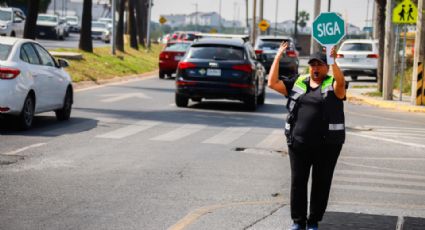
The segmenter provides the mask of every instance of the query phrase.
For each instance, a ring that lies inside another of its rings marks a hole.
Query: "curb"
[[[424,106],[420,106],[404,104],[400,104],[399,102],[393,101],[387,101],[375,99],[363,96],[355,95],[348,93],[347,94],[347,98],[348,102],[355,104],[366,104],[374,106],[381,108],[393,109],[403,111],[410,112],[414,112],[425,113],[425,108]]]
[[[81,60],[83,59],[83,55],[81,53],[71,52],[63,52],[49,51],[50,54],[55,57],[68,59],[71,60]]]

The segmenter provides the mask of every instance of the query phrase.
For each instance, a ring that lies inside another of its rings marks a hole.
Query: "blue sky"
[[[219,11],[220,0],[153,0],[154,6],[152,9],[152,21],[158,21],[160,15],[165,14],[186,14],[194,12],[196,7],[195,4],[198,3],[198,11],[203,12]],[[373,8],[374,0],[332,0],[332,11],[341,13],[346,21],[361,28],[366,25],[366,18],[371,20]],[[229,20],[238,19],[244,22],[245,18],[245,0],[221,0],[221,5],[222,16]],[[293,20],[295,16],[295,0],[278,0],[278,21]],[[276,0],[264,0],[265,9],[264,10],[264,17],[273,22],[275,21],[275,12]],[[314,0],[299,0],[299,11],[304,10],[310,13],[310,19],[309,26],[314,19],[313,16]],[[327,11],[328,0],[321,0],[322,6],[320,11]],[[252,15],[252,5],[253,0],[249,0],[249,15]],[[258,5],[260,0],[256,0]],[[371,23],[369,20],[368,25]]]

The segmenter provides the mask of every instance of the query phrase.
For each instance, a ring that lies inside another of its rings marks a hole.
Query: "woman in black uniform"
[[[321,52],[313,54],[308,61],[309,67],[309,74],[303,75],[293,79],[279,80],[279,60],[286,52],[288,44],[282,43],[272,65],[269,76],[268,86],[288,98],[287,108],[289,112],[285,126],[285,134],[287,139],[291,169],[291,193],[290,197],[291,209],[291,217],[294,222],[290,229],[295,230],[318,230],[318,221],[321,221],[327,206],[334,169],[343,144],[345,139],[345,127],[343,102],[346,92],[344,76],[336,63],[331,65],[333,76],[328,75],[329,67],[327,63],[326,55]],[[307,217],[307,187],[311,167],[312,169],[312,185],[310,199],[309,215]],[[330,52],[335,60],[336,53],[334,49]]]

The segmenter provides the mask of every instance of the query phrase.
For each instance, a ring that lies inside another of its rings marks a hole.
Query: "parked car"
[[[280,45],[283,42],[288,42],[289,46],[287,50],[285,56],[284,54],[280,60],[279,67],[279,76],[285,76],[292,77],[298,74],[299,60],[298,56],[298,52],[292,38],[285,36],[259,36],[256,41],[255,46],[255,51],[257,55],[261,58],[261,61],[265,68],[268,74]]]
[[[50,111],[55,111],[57,120],[69,120],[73,101],[73,90],[71,78],[63,68],[67,67],[68,63],[62,59],[55,60],[49,53],[49,52],[38,43],[32,40],[18,38],[6,37],[0,40],[0,92],[2,92],[0,99],[0,116],[5,116],[15,119],[20,128],[27,129],[31,127],[33,120],[34,114]]]
[[[93,39],[99,39],[105,42],[106,43],[110,43],[111,39],[111,31],[107,28],[107,24],[103,22],[96,21],[92,21],[92,27],[91,29],[92,35],[91,35]]]
[[[63,20],[60,20],[58,16],[49,14],[39,14],[37,20],[36,24],[37,28],[37,36],[39,37],[52,38],[57,40],[58,39],[64,39],[65,35],[65,25]]]
[[[176,85],[175,102],[178,107],[187,107],[189,98],[193,101],[199,102],[203,99],[226,99],[243,101],[248,109],[254,111],[259,104],[264,104],[265,98],[265,70],[261,63],[257,60],[255,53],[250,43],[238,38],[233,39],[229,38],[204,38],[195,41],[191,46],[184,57],[178,65],[176,80]]]
[[[341,45],[337,53],[337,57],[336,61],[345,76],[351,76],[351,80],[357,80],[358,76],[370,76],[377,77],[377,70],[379,54],[378,45],[378,40],[362,39],[350,39],[344,41]]]
[[[98,18],[98,19],[97,21],[106,23],[108,29],[111,30],[112,30],[112,18]]]
[[[159,56],[159,78],[163,79],[167,74],[171,78],[172,74],[176,72],[179,61],[181,60],[190,46],[192,42],[176,41],[175,42],[171,42],[167,43],[162,51]]]
[[[76,16],[66,16],[65,19],[69,26],[69,31],[71,32],[75,32],[79,33],[81,29],[80,22],[79,23],[79,18]]]
[[[25,24],[25,20],[26,18],[24,13],[20,9],[11,7],[9,8],[0,7],[0,35],[3,36],[19,37],[23,37],[23,35]]]

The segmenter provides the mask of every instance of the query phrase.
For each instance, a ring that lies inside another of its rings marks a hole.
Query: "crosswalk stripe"
[[[379,176],[396,178],[403,179],[413,179],[424,180],[425,182],[425,176],[417,175],[402,173],[381,172],[364,171],[346,170],[345,170],[336,170],[335,173],[337,175],[351,175],[356,176],[360,175],[369,176]]]
[[[355,136],[364,137],[364,138],[373,139],[389,142],[395,143],[398,144],[405,145],[413,147],[425,148],[425,145],[413,143],[409,143],[409,142],[395,140],[387,138],[378,137],[373,135],[359,133],[353,132],[347,132],[347,134]]]
[[[175,141],[195,133],[205,128],[207,126],[201,125],[186,124],[171,131],[162,135],[152,138],[151,139],[151,140],[164,141]]]
[[[115,139],[119,139],[136,134],[140,132],[160,124],[160,122],[148,121],[140,121],[138,122],[124,127],[107,133],[100,135],[99,135],[95,137],[102,138]]]
[[[385,179],[368,178],[352,177],[334,176],[334,181],[337,182],[342,182],[359,183],[363,183],[380,184],[391,185],[395,185],[412,186],[425,187],[425,183],[410,181],[403,180]]]
[[[275,130],[270,134],[266,137],[266,138],[256,145],[257,148],[278,148],[281,146],[284,141],[284,137],[283,130]]]
[[[333,186],[332,184],[332,189],[340,189],[354,191],[352,190],[371,192],[386,193],[399,194],[416,195],[425,196],[425,191],[422,189],[418,190],[389,187],[373,187],[369,186],[351,185],[344,185],[334,184]]]
[[[202,143],[215,144],[229,144],[245,134],[251,130],[251,128],[234,127],[230,127],[223,130],[223,131],[216,135],[202,142]]]
[[[340,157],[340,159],[347,160],[353,160],[357,159],[362,160],[386,160],[403,161],[425,161],[425,158],[411,157],[372,157],[354,156],[342,156],[344,157]]]

